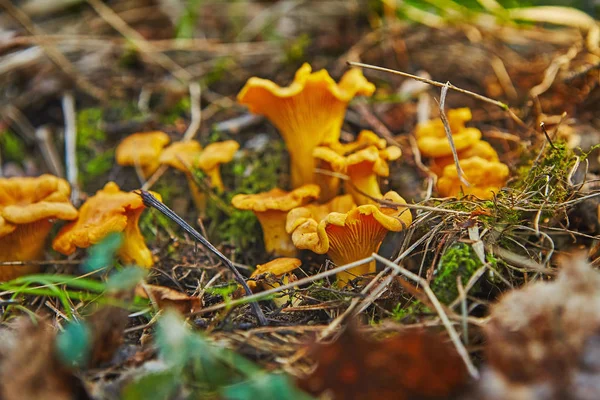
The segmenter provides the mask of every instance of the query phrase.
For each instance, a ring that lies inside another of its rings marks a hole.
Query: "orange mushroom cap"
[[[116,160],[119,165],[128,166],[139,166],[146,177],[156,171],[160,164],[159,157],[163,149],[170,141],[169,135],[161,131],[153,131],[151,132],[135,133],[125,138],[116,148]]]
[[[313,73],[310,65],[306,63],[296,73],[294,81],[289,87],[281,87],[271,81],[254,77],[249,79],[238,95],[238,101],[247,106],[251,112],[266,116],[279,130],[290,154],[292,187],[298,187],[304,184],[314,183],[314,161],[312,157],[312,150],[320,144],[336,142],[339,138],[347,104],[356,95],[372,95],[375,89],[374,85],[367,81],[360,69],[351,69],[345,73],[337,85],[325,69]]]
[[[53,219],[70,220],[77,218],[78,212],[69,201],[70,187],[66,180],[50,175],[44,175],[34,178],[29,177],[21,178],[0,178],[0,261],[29,261],[39,259],[43,254],[45,240],[50,232]],[[0,281],[4,281],[39,270],[36,265],[14,267],[10,266],[0,267]]]
[[[316,159],[325,163],[327,169],[348,175],[350,182],[345,182],[346,192],[352,194],[357,204],[371,204],[375,202],[360,192],[362,192],[374,198],[382,198],[377,177],[381,176],[385,177],[389,175],[388,161],[397,160],[401,155],[401,150],[395,146],[386,147],[385,141],[381,142],[371,131],[363,131],[355,143],[344,144],[336,144],[330,147],[320,146],[313,151],[313,155]],[[342,149],[350,150],[351,154],[337,154]]]
[[[197,160],[197,166],[205,172],[210,177],[211,185],[219,191],[223,191],[224,187],[220,173],[219,166],[224,163],[230,162],[239,148],[239,143],[233,140],[228,140],[226,141],[213,143],[208,145],[199,156]]]
[[[457,153],[459,160],[461,160],[477,156],[489,161],[500,161],[497,153],[494,149],[487,141],[480,140],[466,149]],[[441,177],[444,168],[448,165],[454,164],[454,157],[451,155],[431,159],[429,167],[432,172]]]
[[[296,281],[297,277],[292,272],[302,264],[300,259],[288,257],[280,257],[261,265],[257,265],[256,269],[251,275],[247,283],[252,292],[256,293],[281,286],[280,282],[287,284]],[[279,307],[284,306],[289,300],[289,295],[283,295],[273,299],[274,303]]]
[[[198,141],[190,140],[188,141],[181,141],[173,143],[162,152],[159,159],[160,163],[174,168],[184,173],[188,182],[188,184],[196,208],[201,215],[204,214],[206,207],[206,195],[195,182],[192,173],[192,169],[197,166],[198,159],[202,153],[202,146]]]
[[[446,134],[444,126],[440,118],[438,118],[418,125],[415,132],[418,147],[422,155],[426,157],[441,157],[451,155],[452,151],[448,140]],[[481,133],[478,129],[465,127],[464,124],[472,118],[470,109],[466,108],[449,110],[447,114],[449,124],[452,134],[454,144],[457,151],[461,151],[471,146],[481,139]]]
[[[317,204],[313,203],[300,207],[292,209],[287,215],[286,222],[286,231],[290,234],[299,226],[310,219],[317,221],[320,221],[326,218],[331,212],[346,213],[356,207],[352,195],[347,194],[345,195],[338,196],[326,203],[322,204]]]
[[[171,145],[164,149],[159,158],[159,162],[161,163],[177,169],[187,174],[190,172],[190,168],[196,166],[197,161],[202,151],[202,146],[198,141],[190,140],[188,141],[181,141],[172,143]]]
[[[311,184],[309,185],[304,185],[290,192],[276,188],[269,191],[257,194],[240,194],[233,197],[231,202],[234,207],[238,209],[253,211],[257,217],[262,227],[266,251],[285,256],[292,256],[296,254],[296,249],[285,229],[286,217],[287,213],[292,209],[303,205],[319,197],[319,186]]]
[[[122,192],[116,183],[110,182],[82,205],[79,212],[79,219],[63,227],[53,241],[53,248],[60,253],[67,255],[71,254],[78,248],[86,248],[99,242],[111,232],[124,232],[124,237],[123,243],[118,253],[121,259],[128,264],[132,262],[140,266],[148,268],[153,265],[152,255],[145,242],[138,225],[140,215],[145,207],[140,196],[132,192]],[[153,193],[156,197],[160,199],[160,195]]]
[[[367,257],[376,252],[388,231],[400,231],[410,225],[412,218],[410,211],[401,205],[407,203],[396,192],[390,191],[382,199],[400,204],[397,208],[378,206],[371,204],[359,206],[345,213],[332,212],[320,221],[301,215],[305,220],[300,224],[296,224],[294,219],[299,216],[293,212],[288,215],[288,227],[293,228],[292,235],[292,241],[299,249],[308,249],[319,254],[327,254],[336,265],[343,265]],[[337,274],[338,281],[342,286],[354,277],[375,271],[375,263],[371,262]]]
[[[469,182],[470,186],[466,187],[460,182],[455,165],[449,165],[444,168],[443,175],[438,179],[437,188],[440,195],[446,197],[457,197],[461,192],[466,195],[473,195],[481,199],[489,199],[493,198],[494,193],[499,191],[505,184],[509,176],[509,170],[508,166],[502,163],[494,161],[489,161],[477,156],[460,161],[459,163],[464,173],[465,179]]]

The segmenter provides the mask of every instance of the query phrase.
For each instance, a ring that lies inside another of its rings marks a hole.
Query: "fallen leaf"
[[[143,298],[150,299],[156,302],[157,306],[161,309],[172,308],[183,314],[191,313],[202,308],[202,302],[200,298],[188,296],[188,295],[167,287],[155,285],[145,284],[143,285],[138,285],[135,290],[135,295]]]
[[[467,371],[459,355],[440,335],[423,331],[407,331],[381,341],[375,341],[361,334],[356,328],[351,326],[332,343],[317,345],[312,352],[318,363],[316,370],[308,377],[299,381],[299,387],[314,395],[329,394],[335,399],[354,400],[413,399],[417,398],[436,399],[450,399],[464,388],[468,381]]]

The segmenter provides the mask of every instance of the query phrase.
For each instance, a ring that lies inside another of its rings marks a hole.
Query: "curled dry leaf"
[[[155,285],[145,284],[136,286],[135,294],[140,297],[150,299],[155,302],[160,309],[172,308],[183,314],[191,313],[202,308],[202,300],[198,297],[191,297],[186,294],[167,287]]]
[[[299,381],[299,387],[314,395],[326,393],[334,399],[360,399],[369,400],[396,399],[400,400],[420,398],[435,399],[452,399],[467,386],[468,378],[466,369],[459,355],[440,335],[423,331],[408,331],[381,341],[375,341],[364,336],[355,327],[350,327],[333,343],[314,346],[313,353],[318,363],[316,370],[309,376]]]

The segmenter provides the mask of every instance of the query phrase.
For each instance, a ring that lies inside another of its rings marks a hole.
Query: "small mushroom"
[[[213,143],[208,145],[199,156],[197,160],[197,166],[205,172],[210,177],[211,185],[221,193],[224,189],[219,168],[221,164],[230,162],[239,148],[239,143],[233,140],[228,140],[226,141]]]
[[[285,256],[294,256],[297,251],[288,234],[285,229],[287,213],[292,209],[304,205],[310,201],[318,198],[319,194],[319,186],[312,184],[308,185],[304,185],[290,192],[277,188],[258,194],[240,194],[233,197],[231,202],[234,207],[238,209],[253,211],[257,217],[262,227],[266,251]]]
[[[489,161],[500,161],[497,153],[489,143],[482,140],[480,140],[466,149],[456,153],[460,161],[472,157],[477,156]],[[454,159],[452,155],[432,158],[429,167],[432,172],[441,177],[444,168],[448,165],[454,164]]]
[[[85,202],[79,210],[79,218],[61,229],[55,238],[52,245],[55,250],[66,255],[70,255],[78,248],[86,248],[99,242],[110,233],[122,231],[124,235],[123,244],[117,253],[123,262],[136,264],[142,267],[149,268],[153,265],[152,255],[145,242],[138,225],[141,214],[145,207],[140,196],[132,192],[122,192],[116,183],[109,182],[99,191]],[[156,196],[160,199],[158,194],[152,193]]]
[[[365,139],[371,135],[362,133],[357,141],[346,145],[335,144],[330,147],[320,146],[313,151],[313,156],[322,162],[326,163],[328,169],[348,175],[350,182],[345,182],[346,192],[351,194],[358,205],[375,203],[368,196],[378,199],[383,197],[379,185],[378,176],[388,177],[389,173],[388,161],[396,160],[402,155],[399,148],[395,146],[385,147],[385,141],[373,143],[372,139]],[[351,150],[350,154],[342,153],[347,150]]]
[[[371,204],[358,206],[345,213],[332,212],[319,221],[312,218],[307,218],[305,213],[299,214],[305,220],[299,224],[295,223],[299,213],[294,211],[290,212],[287,220],[288,232],[292,234],[292,242],[300,249],[308,249],[319,254],[327,254],[334,263],[339,266],[365,258],[376,252],[388,231],[401,231],[410,225],[412,218],[410,211],[400,204],[407,204],[396,192],[390,191],[383,196],[383,200],[390,201],[399,204],[398,207],[378,206]],[[338,284],[343,286],[354,277],[369,273],[375,272],[375,262],[371,262],[337,274]]]
[[[242,104],[247,105],[250,111],[256,114],[264,115],[277,127],[285,142],[290,156],[290,169],[292,185],[295,188],[305,184],[315,183],[314,171],[315,163],[312,154],[314,148],[323,143],[332,143],[338,141],[348,102],[356,95],[372,95],[376,87],[365,79],[360,69],[351,69],[344,74],[337,85],[325,69],[313,73],[310,65],[306,63],[296,72],[294,81],[290,86],[281,87],[271,81],[254,77],[249,79],[238,95],[238,101]]]
[[[356,207],[352,195],[347,194],[345,195],[338,196],[326,203],[322,204],[311,203],[304,206],[292,209],[288,214],[286,220],[286,232],[291,233],[299,226],[310,219],[317,221],[320,221],[326,218],[331,212],[346,213]]]
[[[446,197],[455,197],[462,193],[465,195],[473,195],[478,198],[483,199],[489,199],[493,198],[495,192],[498,192],[505,184],[509,176],[509,169],[507,165],[496,161],[489,161],[476,156],[460,161],[459,163],[464,173],[465,179],[469,182],[470,186],[466,187],[460,181],[455,165],[449,165],[444,168],[442,176],[438,179],[437,188],[440,195]]]
[[[160,164],[159,157],[163,149],[170,141],[169,135],[161,131],[153,131],[149,132],[135,133],[125,138],[116,148],[116,160],[119,165],[126,166],[139,166],[146,178],[156,171]]]
[[[43,255],[45,241],[52,227],[54,220],[72,220],[77,218],[78,212],[69,201],[70,191],[69,184],[63,179],[50,175],[43,175],[38,177],[0,178],[0,261],[29,261],[40,259]],[[38,271],[40,266],[32,265],[22,266],[0,266],[0,281],[6,281],[20,276]]]
[[[418,125],[415,132],[418,147],[421,153],[425,157],[440,157],[452,155],[452,150],[449,142],[447,138],[444,126],[440,118],[438,118]],[[449,110],[447,114],[449,124],[452,134],[453,141],[457,152],[464,150],[473,145],[481,139],[481,133],[478,129],[463,126],[472,117],[470,109],[466,108]]]
[[[182,141],[173,143],[163,151],[159,158],[159,162],[181,171],[185,174],[195,206],[199,213],[203,214],[206,208],[206,195],[197,185],[192,174],[192,169],[196,164],[202,152],[202,146],[198,141],[191,140],[187,141]]]
[[[256,293],[281,286],[281,283],[286,284],[296,281],[297,277],[292,272],[302,264],[300,259],[288,257],[280,257],[261,265],[257,265],[256,269],[251,275],[247,283],[252,292]],[[284,295],[273,299],[274,303],[279,307],[283,307],[289,300],[289,295]]]

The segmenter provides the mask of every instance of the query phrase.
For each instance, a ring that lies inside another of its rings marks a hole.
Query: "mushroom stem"
[[[207,200],[206,195],[202,190],[195,182],[193,176],[190,174],[186,174],[186,176],[189,186],[194,204],[201,218],[205,216]]]
[[[122,261],[128,263],[132,263],[145,268],[151,268],[153,264],[153,260],[151,252],[146,245],[138,224],[141,215],[144,209],[140,208],[131,213],[127,221],[127,224],[125,228],[123,242],[118,252],[118,254]]]
[[[289,152],[290,156],[290,174],[292,187],[296,188],[306,184],[316,183],[315,182],[314,170],[316,166],[312,155],[313,149],[317,146],[303,148],[305,145],[299,146],[295,143],[290,145],[286,139],[286,145],[288,149],[295,148],[295,150]]]
[[[286,231],[285,226],[287,212],[276,210],[270,210],[262,212],[254,212],[262,226],[265,247],[267,252],[276,254],[281,256],[292,257],[296,255],[297,251],[290,236]]]
[[[345,188],[347,193],[352,195],[355,202],[360,205],[367,204],[376,204],[373,200],[361,193],[364,193],[374,198],[382,198],[383,196],[381,192],[376,174],[371,171],[364,171],[352,168],[348,172],[350,180],[345,182]]]
[[[217,192],[222,193],[224,190],[224,185],[221,176],[218,164],[215,168],[212,168],[204,171],[209,178],[210,178],[210,182],[211,186],[217,190]]]
[[[16,229],[11,233],[0,238],[0,261],[27,261],[38,260],[43,256],[45,240],[51,230],[52,224],[47,218],[33,223],[18,225]],[[39,271],[39,265],[25,265],[21,266],[4,266],[0,267],[0,281],[7,281],[17,277]]]

